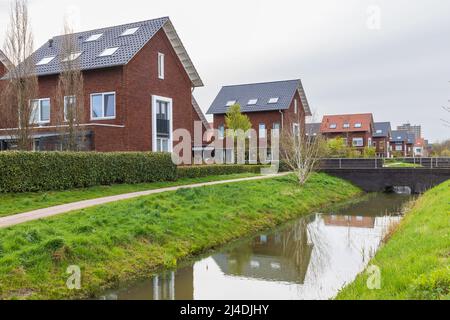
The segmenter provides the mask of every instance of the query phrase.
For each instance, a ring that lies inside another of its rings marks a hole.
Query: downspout
[[[279,112],[281,116],[281,129],[285,128],[284,127],[284,117],[283,116],[284,114],[282,110],[279,110]]]

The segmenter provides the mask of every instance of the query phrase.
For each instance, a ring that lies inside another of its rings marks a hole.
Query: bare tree
[[[33,122],[37,111],[34,107],[31,101],[36,95],[38,88],[37,78],[35,74],[35,64],[30,57],[33,52],[33,37],[29,22],[29,18],[27,4],[26,0],[14,0],[10,13],[10,23],[7,29],[4,50],[6,56],[10,59],[13,66],[10,70],[8,79],[3,84],[0,100],[0,109],[3,128],[10,128],[7,132],[13,139],[17,140],[17,145],[20,150],[29,150],[31,147],[31,138]]]
[[[82,147],[84,131],[80,125],[82,120],[84,105],[83,90],[84,84],[82,72],[80,68],[79,56],[80,54],[76,37],[66,20],[64,28],[64,33],[61,44],[61,61],[62,71],[59,77],[57,89],[57,105],[59,106],[58,119],[58,127],[60,131],[61,145],[63,150],[74,151],[79,151]]]
[[[323,138],[320,134],[314,135],[294,123],[293,126],[287,126],[282,130],[280,140],[280,160],[284,162],[297,176],[299,184],[302,185],[306,183],[310,176],[314,171],[319,163],[322,151]],[[297,119],[297,124],[300,124],[300,118]]]

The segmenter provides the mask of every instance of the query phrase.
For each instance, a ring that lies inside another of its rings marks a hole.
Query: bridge
[[[450,158],[443,158],[439,159],[433,158],[426,158],[422,159],[409,159],[401,163],[417,164],[417,167],[387,167],[383,159],[322,159],[320,166],[320,171],[349,181],[367,192],[380,192],[393,190],[396,187],[409,187],[412,193],[422,193],[429,189],[450,179]]]

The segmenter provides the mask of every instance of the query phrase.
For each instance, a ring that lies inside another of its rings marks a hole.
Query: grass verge
[[[252,173],[239,173],[241,174],[218,175],[209,176],[197,178],[182,178],[176,181],[156,182],[152,183],[132,184],[119,184],[107,186],[97,186],[86,188],[75,189],[64,191],[55,191],[28,193],[16,193],[0,194],[0,217],[7,216],[30,211],[79,201],[140,191],[183,185],[194,184],[198,183],[216,181],[234,179],[250,177],[259,175]]]
[[[377,266],[381,269],[382,277],[381,290],[368,290],[366,283],[369,276],[365,273],[360,274],[355,281],[340,292],[337,299],[368,299],[372,300],[410,299],[450,299],[450,210],[450,180],[427,192],[414,203],[409,211],[387,243],[380,249],[370,264]]]
[[[314,174],[305,186],[299,187],[294,175],[290,175],[262,180],[250,181],[190,189],[181,189],[175,192],[168,192],[86,209],[56,217],[28,223],[0,230],[0,299],[43,299],[80,298],[94,296],[106,289],[142,276],[149,275],[158,268],[175,266],[177,261],[258,231],[278,225],[286,221],[358,195],[362,191],[347,182],[324,174]],[[66,271],[69,265],[78,265],[81,270],[81,289],[71,291],[65,286],[69,276]]]

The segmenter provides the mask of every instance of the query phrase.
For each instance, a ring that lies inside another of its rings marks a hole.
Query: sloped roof
[[[393,142],[407,142],[408,138],[408,134],[406,131],[398,130],[393,130],[391,134],[391,139],[389,139]]]
[[[0,50],[0,63],[1,63],[8,69],[10,69],[12,66],[12,64],[8,57],[6,56],[2,50]]]
[[[391,129],[391,123],[389,122],[375,122],[374,125],[374,130],[373,137],[389,137],[390,134],[392,130]]]
[[[309,104],[300,79],[292,80],[249,84],[224,86],[220,91],[210,107],[207,114],[225,114],[230,106],[226,104],[230,101],[236,101],[241,107],[241,112],[261,112],[268,111],[285,110],[289,108],[296,92],[299,92],[302,104],[304,106],[306,115],[311,115]],[[270,98],[278,98],[277,103],[269,103]],[[249,105],[249,101],[257,99],[256,104]]]
[[[81,70],[87,70],[111,67],[125,65],[145,46],[159,30],[163,29],[167,36],[191,80],[194,86],[204,86],[172,24],[168,17],[163,17],[155,19],[81,32],[68,35],[57,36],[51,39],[53,44],[47,42],[34,52],[31,57],[35,64],[47,57],[56,57],[46,65],[37,65],[35,69],[38,76],[58,74],[62,71],[62,67],[61,60],[65,58],[61,54],[64,37],[71,37],[76,45],[77,50],[82,53],[78,59]],[[119,47],[119,48],[112,56],[98,57],[105,49]],[[123,31],[133,28],[139,28],[133,35],[122,36]],[[92,41],[86,41],[91,35],[103,34],[98,40]]]
[[[413,133],[407,133],[407,143],[410,144],[415,144],[416,140],[416,135]]]
[[[194,109],[197,113],[199,117],[203,124],[203,125],[207,130],[210,129],[210,125],[205,116],[199,105],[194,97],[192,97],[192,104]]]
[[[356,132],[371,131],[373,127],[373,115],[370,113],[366,113],[364,114],[355,114],[333,115],[325,115],[323,118],[321,128],[321,133],[327,133]],[[357,123],[362,125],[359,127],[355,126]],[[348,127],[344,126],[348,123]],[[335,126],[335,128],[331,128]]]
[[[320,133],[321,123],[306,123],[305,126],[306,135],[316,135]]]

